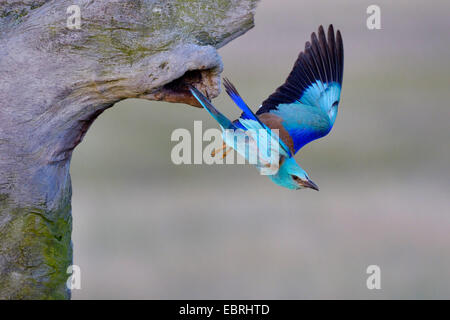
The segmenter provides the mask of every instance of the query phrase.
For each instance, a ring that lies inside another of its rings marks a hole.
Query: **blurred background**
[[[111,298],[164,299],[218,299],[401,298],[450,298],[450,58],[450,2],[442,0],[432,1],[334,1],[262,0],[256,12],[256,27],[219,50],[224,63],[224,75],[232,80],[253,110],[284,81],[304,43],[319,25],[333,23],[343,34],[345,49],[344,85],[337,121],[330,135],[303,148],[295,158],[321,188],[320,193],[311,190],[293,191],[279,188],[249,165],[173,165],[170,159],[171,148],[177,143],[169,141],[172,131],[178,128],[193,130],[194,120],[202,120],[204,129],[219,127],[204,110],[182,105],[132,99],[121,102],[100,116],[74,154],[72,162],[74,263],[81,267],[82,289],[73,291],[73,299]],[[381,30],[368,30],[366,9],[371,3],[381,6]],[[368,290],[366,268],[373,263],[381,268],[381,290]],[[231,118],[240,114],[224,92],[213,103]]]

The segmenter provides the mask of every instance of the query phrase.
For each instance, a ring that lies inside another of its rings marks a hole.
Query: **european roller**
[[[278,149],[277,158],[260,157],[257,166],[260,170],[266,167],[275,165],[276,169],[273,174],[268,175],[273,182],[288,189],[299,189],[308,188],[319,190],[318,186],[310,179],[308,174],[297,163],[294,156],[301,148],[310,142],[325,136],[330,132],[336,120],[342,87],[344,58],[343,41],[339,30],[335,33],[331,24],[326,35],[322,26],[318,28],[318,33],[312,33],[311,40],[306,42],[304,51],[300,53],[291,72],[284,83],[262,103],[256,113],[252,112],[229,80],[225,79],[224,84],[227,93],[239,108],[243,111],[239,119],[231,121],[216,109],[204,95],[194,87],[190,87],[191,93],[222,127],[224,144],[224,157],[228,149],[233,148],[248,160],[250,150],[261,148],[261,144],[255,143],[255,137],[251,136],[242,143],[237,143],[236,137],[242,136],[253,130],[263,130],[268,134],[270,142],[263,148],[273,150],[275,145]]]

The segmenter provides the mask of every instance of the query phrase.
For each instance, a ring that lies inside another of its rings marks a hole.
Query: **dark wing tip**
[[[323,25],[320,25],[318,29],[319,34],[322,33],[324,33],[324,29]]]
[[[320,41],[321,44],[327,44],[324,28],[321,26],[320,25],[318,33],[318,37]]]
[[[239,94],[236,88],[231,82],[228,78],[224,77],[223,79],[224,83],[224,86],[228,95],[232,96],[233,95],[239,96]]]
[[[343,68],[343,43],[341,33],[338,29],[335,34],[334,27],[331,23],[327,31],[327,35],[325,35],[325,29],[322,24],[318,28],[318,32],[312,32],[310,41],[306,41],[304,51],[300,53],[291,72],[283,85],[279,87],[276,91],[263,102],[262,107],[258,110],[257,114],[264,113],[276,108],[280,103],[292,103],[301,99],[305,90],[318,80],[324,83],[336,82],[342,84]]]
[[[344,57],[344,50],[342,36],[340,30],[337,30],[336,36],[337,56],[338,59],[337,64],[339,67],[340,72],[339,73],[339,83],[343,84],[342,83],[343,77]]]
[[[334,28],[333,24],[330,24],[328,28],[328,35],[332,34],[334,37]]]

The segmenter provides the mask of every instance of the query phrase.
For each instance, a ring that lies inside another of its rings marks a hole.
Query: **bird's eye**
[[[298,181],[300,181],[300,178],[298,176],[292,175],[293,180]]]

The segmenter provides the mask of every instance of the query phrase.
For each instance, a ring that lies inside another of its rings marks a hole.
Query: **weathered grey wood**
[[[211,97],[218,96],[222,63],[216,49],[253,27],[253,16],[257,0],[194,0],[190,1],[170,0],[91,0],[79,1],[35,0],[0,0],[0,299],[69,298],[70,294],[65,285],[67,277],[66,270],[72,261],[71,230],[71,188],[69,168],[72,151],[80,142],[91,124],[100,113],[124,98],[139,98],[196,104],[186,89],[186,83],[193,83]],[[66,27],[67,7],[74,4],[81,7],[81,30],[71,30]]]

